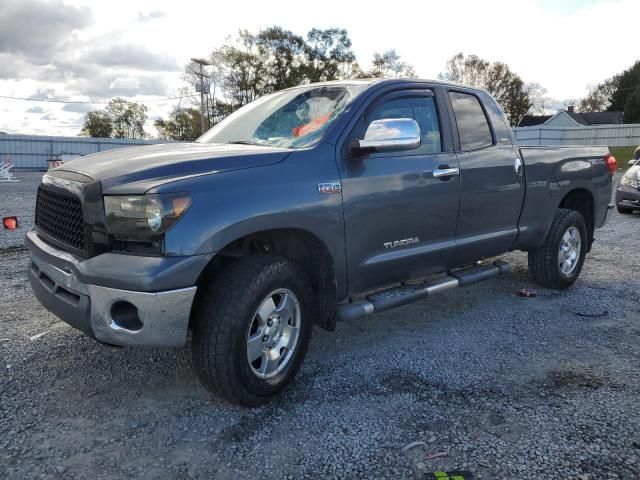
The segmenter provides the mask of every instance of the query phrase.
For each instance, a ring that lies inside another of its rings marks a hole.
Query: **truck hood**
[[[270,165],[281,162],[288,155],[289,150],[269,147],[248,145],[189,143],[172,143],[111,150],[86,156],[68,162],[55,170],[79,172],[101,182],[103,194],[140,194],[165,183],[201,175]]]

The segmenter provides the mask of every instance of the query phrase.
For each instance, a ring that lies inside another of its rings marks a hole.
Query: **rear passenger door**
[[[458,138],[457,146],[461,188],[459,213],[456,231],[456,245],[455,264],[461,265],[486,257],[494,256],[509,251],[516,239],[518,231],[518,222],[524,197],[523,173],[518,151],[514,146],[503,116],[491,97],[480,92],[449,90],[448,94],[453,118],[453,126]]]

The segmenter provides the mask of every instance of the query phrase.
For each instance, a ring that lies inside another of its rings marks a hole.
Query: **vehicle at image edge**
[[[634,159],[629,161],[630,166],[623,176],[616,191],[615,201],[618,212],[622,214],[627,214],[631,213],[635,210],[640,210],[640,159]],[[635,152],[640,152],[640,148]]]
[[[183,346],[191,328],[194,368],[207,389],[235,403],[253,407],[267,402],[294,378],[309,345],[313,323],[333,331],[337,321],[358,318],[508,272],[511,265],[503,260],[478,262],[514,250],[528,251],[530,275],[542,286],[563,290],[574,283],[594,240],[594,230],[604,224],[609,211],[615,160],[605,147],[518,147],[503,111],[486,91],[443,82],[395,79],[391,80],[330,82],[296,87],[263,97],[230,115],[195,142],[112,150],[74,160],[44,175],[38,191],[34,228],[25,239],[32,259],[28,273],[36,296],[51,312],[101,343],[129,346]]]

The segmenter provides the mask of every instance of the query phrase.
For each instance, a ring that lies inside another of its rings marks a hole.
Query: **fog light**
[[[129,302],[125,301],[116,301],[111,308],[111,316],[114,323],[120,328],[132,331],[137,331],[142,328],[143,324],[139,317],[137,308]]]

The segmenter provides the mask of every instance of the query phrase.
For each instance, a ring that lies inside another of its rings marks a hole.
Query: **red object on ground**
[[[615,157],[611,154],[607,154],[606,156],[605,154],[605,160],[607,167],[611,173],[615,173],[617,168],[617,162]]]
[[[16,216],[10,216],[8,217],[4,217],[2,222],[5,229],[11,230],[15,230],[18,226],[18,220]]]
[[[537,292],[535,290],[523,288],[519,290],[515,293],[519,296],[526,297],[535,297],[537,296]]]

